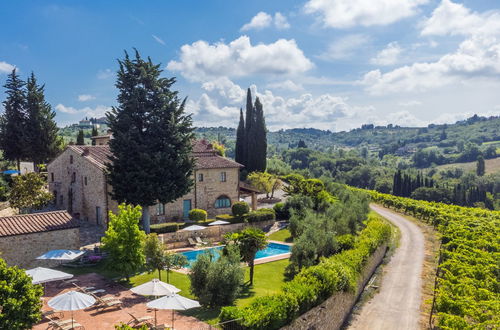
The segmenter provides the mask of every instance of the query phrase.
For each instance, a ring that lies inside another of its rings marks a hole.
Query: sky
[[[177,77],[173,87],[187,101],[186,110],[192,114],[195,126],[237,126],[240,107],[245,107],[247,87],[263,102],[267,125],[270,130],[310,127],[335,131],[349,130],[365,124],[385,125],[390,123],[405,126],[422,126],[432,123],[451,123],[477,114],[486,116],[500,115],[500,0],[312,0],[196,1],[192,0],[108,1],[75,0],[71,1],[0,1],[0,84],[4,85],[8,74],[15,66],[24,80],[33,70],[39,82],[45,84],[46,98],[56,112],[56,121],[62,126],[77,122],[84,117],[99,117],[116,104],[117,89],[115,85],[118,60],[135,48],[143,55],[162,65],[164,77]],[[5,98],[4,88],[0,88],[0,101]]]

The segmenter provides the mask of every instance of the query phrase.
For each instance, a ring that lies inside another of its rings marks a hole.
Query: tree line
[[[3,151],[4,158],[10,161],[16,162],[18,170],[20,170],[20,161],[25,160],[30,160],[35,164],[35,168],[38,169],[40,165],[45,163],[55,156],[61,149],[63,145],[63,141],[58,135],[58,130],[57,125],[54,119],[56,114],[52,110],[51,106],[45,99],[44,91],[45,86],[38,83],[33,71],[25,83],[18,74],[15,68],[9,75],[4,86],[7,96],[3,104],[5,111],[0,117],[0,147]]]

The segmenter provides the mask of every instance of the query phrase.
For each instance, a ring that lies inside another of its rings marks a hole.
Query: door
[[[101,216],[101,208],[98,206],[96,206],[96,224],[100,225],[102,221]]]
[[[183,217],[184,219],[188,219],[189,215],[189,211],[191,210],[191,200],[189,199],[183,201]]]

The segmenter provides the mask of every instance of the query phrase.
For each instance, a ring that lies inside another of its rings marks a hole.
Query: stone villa
[[[106,181],[105,167],[111,153],[108,145],[103,143],[104,138],[100,138],[99,145],[91,146],[69,146],[47,166],[49,189],[54,195],[55,204],[58,209],[65,209],[75,217],[106,227],[108,220],[108,211],[117,211],[117,202],[112,199],[109,193],[113,188]],[[195,160],[194,179],[193,189],[188,194],[169,204],[158,204],[150,208],[151,223],[159,223],[168,221],[186,219],[190,210],[194,208],[200,208],[206,210],[210,217],[224,213],[230,213],[232,204],[239,199],[240,190],[244,193],[253,193],[242,186],[240,189],[239,172],[242,165],[224,157],[219,156],[209,143],[204,140],[198,140],[193,147],[193,156]]]

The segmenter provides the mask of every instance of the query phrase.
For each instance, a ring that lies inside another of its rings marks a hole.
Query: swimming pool
[[[289,253],[291,248],[289,245],[282,244],[276,243],[269,243],[265,249],[258,251],[256,255],[255,260],[273,256]],[[220,252],[223,248],[223,246],[214,247],[210,248],[191,251],[182,252],[181,254],[185,255],[187,257],[189,264],[186,268],[190,268],[192,263],[197,259],[198,255],[208,252],[214,252],[215,258],[217,258],[220,256]]]

